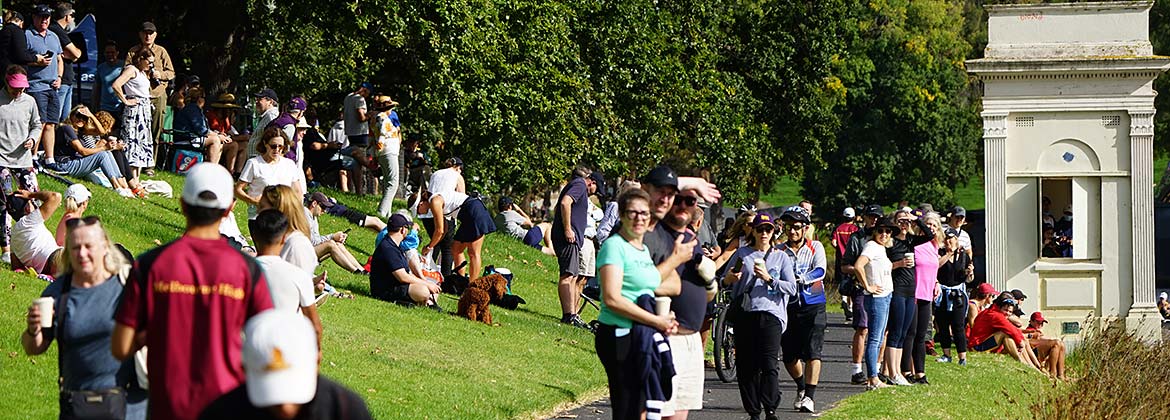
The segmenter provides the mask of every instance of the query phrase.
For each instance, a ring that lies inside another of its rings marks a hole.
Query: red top
[[[223,133],[230,133],[231,127],[231,119],[230,117],[231,113],[212,108],[204,113],[208,121],[209,127],[211,130]]]
[[[184,237],[143,254],[136,262],[115,317],[116,322],[147,333],[148,358],[147,362],[150,384],[149,417],[164,419],[195,419],[207,404],[243,383],[245,376],[241,358],[243,326],[248,318],[273,306],[262,270],[255,260],[232,248],[224,239],[209,240]]]
[[[859,227],[853,223],[843,223],[836,228],[833,233],[833,237],[836,241],[836,247],[839,256],[844,255],[846,251],[845,249],[850,238],[853,233],[859,230]]]
[[[974,345],[981,343],[997,332],[1004,332],[1013,338],[1018,346],[1023,344],[1024,337],[1021,331],[1007,319],[1004,313],[997,308],[993,307],[983,311],[977,316],[972,327],[968,332],[968,341]]]

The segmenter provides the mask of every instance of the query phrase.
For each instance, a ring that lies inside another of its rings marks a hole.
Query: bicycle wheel
[[[725,304],[723,306],[718,308],[714,328],[714,347],[713,352],[717,376],[725,383],[729,383],[736,380],[736,374],[734,342],[734,332],[733,327],[727,321],[728,312]]]

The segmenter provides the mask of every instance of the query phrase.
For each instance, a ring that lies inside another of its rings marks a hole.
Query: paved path
[[[849,347],[853,332],[852,328],[845,324],[843,314],[828,313],[829,324],[826,330],[826,339],[823,350],[822,372],[816,395],[817,411],[829,410],[838,401],[850,395],[863,391],[865,387],[850,384],[850,351]],[[736,383],[722,383],[712,369],[708,369],[705,390],[704,409],[690,414],[689,419],[699,420],[716,419],[746,419],[747,415],[743,410]],[[791,409],[795,393],[795,386],[781,365],[781,385],[782,395],[780,410],[777,414],[783,419],[804,419],[815,418],[816,414],[799,413]],[[559,415],[555,419],[607,420],[611,418],[608,398]]]

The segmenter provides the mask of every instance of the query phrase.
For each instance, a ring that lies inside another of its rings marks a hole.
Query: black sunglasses
[[[675,205],[685,204],[686,207],[692,207],[696,205],[698,200],[695,196],[675,196],[674,206]]]
[[[774,227],[771,225],[762,225],[754,228],[755,232],[760,233],[769,233],[774,231]]]
[[[101,220],[99,216],[86,216],[88,217],[70,219],[65,222],[66,229],[70,230],[80,226],[89,226],[98,224]]]
[[[882,233],[888,234],[892,234],[893,230],[892,229],[884,228],[880,228],[875,230],[876,235],[877,234],[884,234]]]

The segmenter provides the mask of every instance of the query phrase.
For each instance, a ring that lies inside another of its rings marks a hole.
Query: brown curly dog
[[[492,326],[492,320],[489,303],[494,299],[498,300],[507,293],[507,280],[499,274],[492,274],[472,280],[468,287],[463,293],[458,303],[457,315],[473,321],[481,321]]]

